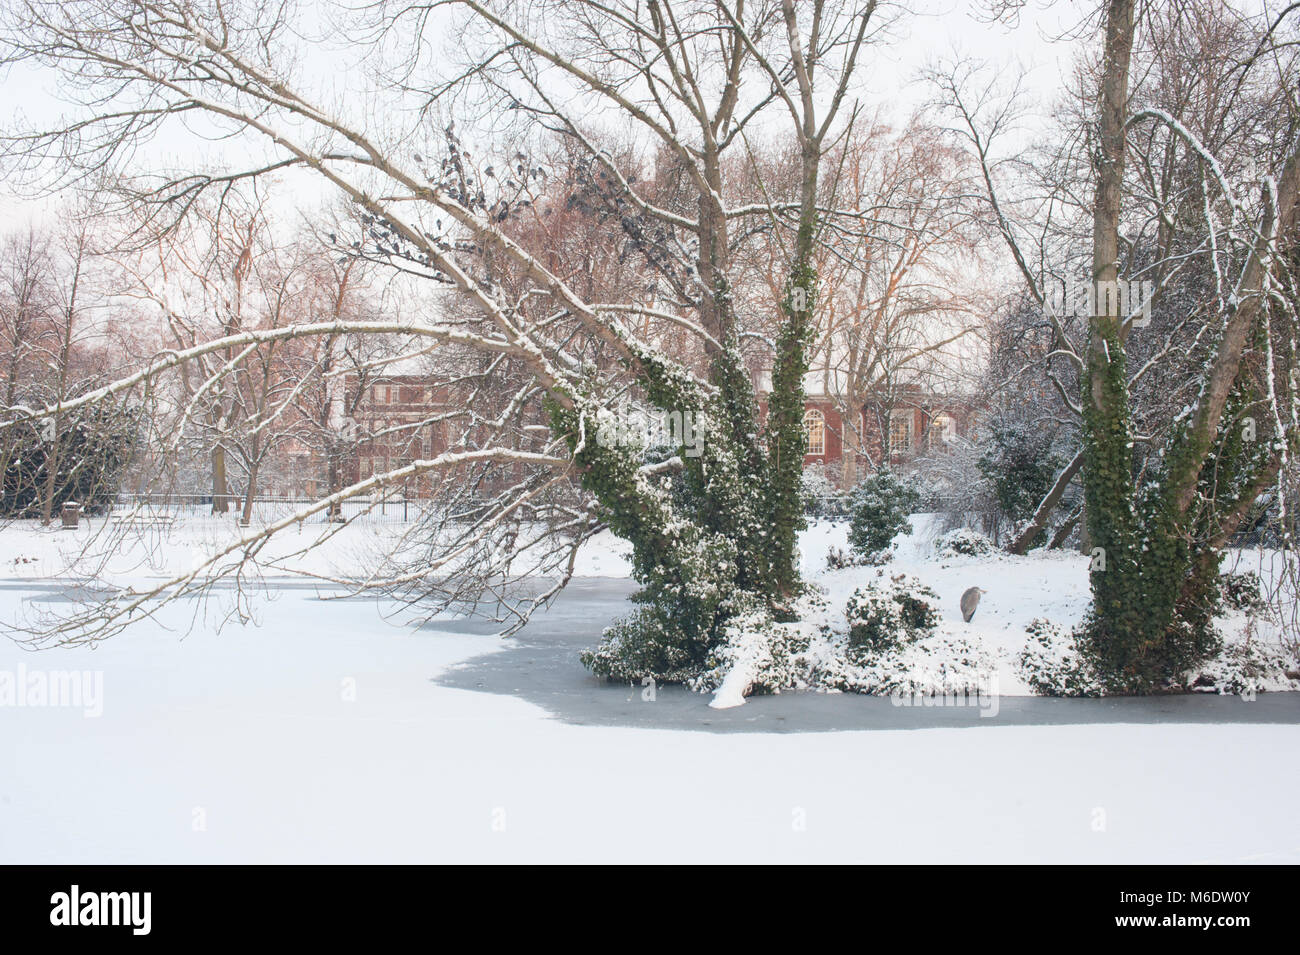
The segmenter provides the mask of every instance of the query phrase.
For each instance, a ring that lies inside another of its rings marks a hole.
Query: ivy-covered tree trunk
[[[1092,651],[1112,688],[1135,691],[1147,690],[1169,677],[1161,647],[1172,620],[1176,593],[1172,569],[1186,566],[1185,546],[1177,518],[1168,510],[1156,521],[1144,522],[1143,517],[1157,517],[1158,508],[1141,515],[1134,472],[1133,437],[1125,343],[1125,316],[1108,290],[1119,287],[1119,237],[1126,145],[1128,82],[1134,30],[1134,0],[1113,0],[1108,4],[1095,159],[1096,189],[1094,212],[1092,286],[1094,305],[1084,371],[1083,420],[1085,516],[1091,547],[1092,612],[1087,628]]]
[[[706,158],[703,165],[708,182],[700,197],[698,274],[708,293],[701,305],[702,323],[717,344],[708,348],[710,394],[695,390],[645,353],[637,373],[649,401],[660,410],[693,410],[702,429],[702,453],[693,457],[678,449],[680,472],[670,480],[659,474],[647,475],[644,463],[607,442],[574,440],[580,432],[573,416],[559,413],[555,425],[569,437],[586,482],[608,513],[612,529],[633,544],[634,575],[644,587],[635,599],[643,609],[611,629],[601,647],[584,658],[595,673],[623,678],[688,678],[702,671],[735,615],[755,611],[787,618],[801,587],[797,555],[798,534],[805,526],[801,488],[807,437],[804,424],[805,390],[818,289],[814,260],[817,243],[819,170],[824,150],[810,115],[802,125],[799,207],[782,301],[765,426],[760,419],[754,383],[740,356],[729,276],[726,217],[715,198],[723,193],[720,170]]]
[[[1134,475],[1133,428],[1127,385],[1125,316],[1113,293],[1119,280],[1121,207],[1128,114],[1128,80],[1134,33],[1134,0],[1110,0],[1107,7],[1105,49],[1100,91],[1094,215],[1093,283],[1095,302],[1083,375],[1083,434],[1086,531],[1091,545],[1093,608],[1084,630],[1086,645],[1107,688],[1127,692],[1148,692],[1175,687],[1219,647],[1212,623],[1219,606],[1218,588],[1222,549],[1242,517],[1275,474],[1283,445],[1295,441],[1266,422],[1263,381],[1279,382],[1268,343],[1269,309],[1262,305],[1281,242],[1294,231],[1297,193],[1300,189],[1300,150],[1291,151],[1274,192],[1267,196],[1255,240],[1227,309],[1195,404],[1178,417],[1159,456],[1139,486]]]
[[[759,438],[758,405],[753,383],[739,351],[732,290],[730,284],[730,252],[725,213],[715,198],[724,191],[719,163],[706,162],[709,189],[700,200],[700,250],[697,268],[707,290],[702,310],[706,327],[722,347],[710,347],[709,381],[716,390],[716,396],[702,408],[709,429],[703,436],[704,445],[717,444],[717,459],[708,453],[695,457],[684,457],[687,477],[703,506],[699,518],[707,528],[733,542],[736,548],[735,585],[742,590],[767,594],[771,589],[771,563],[765,524],[759,505],[770,476]],[[664,398],[681,402],[682,398],[673,393]],[[671,412],[675,405],[655,403]]]
[[[691,454],[680,444],[665,469],[646,463],[639,448],[600,438],[609,414],[598,402],[575,394],[573,410],[552,404],[552,427],[567,438],[588,490],[595,494],[612,530],[633,545],[633,575],[643,587],[634,599],[641,609],[610,628],[600,648],[583,658],[595,673],[625,679],[649,678],[686,681],[705,669],[731,618],[748,611],[782,613],[799,584],[794,554],[801,513],[799,494],[803,446],[803,374],[811,308],[784,312],[780,340],[788,344],[777,363],[793,381],[781,391],[781,406],[769,423],[769,432],[784,435],[785,446],[772,436],[764,449],[755,386],[740,354],[730,284],[726,217],[715,198],[722,193],[720,173],[706,160],[709,180],[700,200],[698,272],[705,291],[700,309],[703,326],[716,342],[708,347],[708,389],[696,386],[649,349],[638,351],[635,375],[649,404],[662,411],[689,413],[700,432],[699,454]],[[805,260],[811,259],[811,227]]]
[[[788,599],[798,588],[797,535],[806,525],[801,498],[803,458],[807,447],[807,436],[804,424],[805,380],[809,365],[808,352],[814,334],[814,310],[818,292],[817,273],[813,263],[817,214],[816,203],[820,151],[808,144],[804,148],[800,214],[791,266],[781,307],[783,320],[777,340],[769,403],[768,439],[771,476],[768,486],[768,511],[771,524],[772,581],[777,596]]]
[[[1133,0],[1112,0],[1108,10],[1096,161],[1097,186],[1094,213],[1092,284],[1095,306],[1089,324],[1089,341],[1084,372],[1083,420],[1085,516],[1092,545],[1091,582],[1094,601],[1094,638],[1111,671],[1128,671],[1147,636],[1138,588],[1140,576],[1131,421],[1122,313],[1099,290],[1116,287],[1119,277],[1119,231],[1124,170],[1128,80],[1133,34]]]

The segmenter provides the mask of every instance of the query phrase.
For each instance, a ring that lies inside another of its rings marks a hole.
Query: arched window
[[[808,409],[804,415],[803,422],[808,437],[807,454],[814,455],[823,455],[825,451],[825,421],[823,413],[816,409]]]

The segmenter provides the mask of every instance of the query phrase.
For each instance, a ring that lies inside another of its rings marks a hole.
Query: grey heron
[[[979,604],[981,596],[988,591],[977,587],[970,587],[962,595],[960,599],[960,608],[965,622],[970,622]]]

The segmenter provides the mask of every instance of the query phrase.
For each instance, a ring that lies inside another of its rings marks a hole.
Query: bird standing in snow
[[[988,591],[976,587],[971,587],[964,592],[960,599],[960,608],[965,622],[969,623],[973,616],[979,604],[981,596]]]

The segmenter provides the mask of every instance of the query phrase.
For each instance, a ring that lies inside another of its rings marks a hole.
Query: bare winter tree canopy
[[[160,391],[165,374],[180,372],[195,394],[180,412],[185,426],[207,417],[220,436],[214,495],[233,451],[250,477],[294,391],[275,364],[310,340],[387,336],[395,360],[440,344],[439,356],[471,356],[448,369],[447,386],[463,392],[462,437],[445,452],[341,488],[294,521],[391,482],[427,476],[449,496],[427,538],[436,554],[364,581],[428,596],[464,597],[457,577],[508,578],[528,559],[531,572],[564,574],[565,553],[603,521],[645,543],[647,562],[664,563],[676,527],[691,526],[691,539],[670,546],[728,558],[713,563],[709,585],[779,595],[792,589],[803,403],[772,406],[767,447],[759,440],[754,392],[739,351],[746,312],[763,301],[738,281],[733,261],[754,235],[785,243],[792,284],[824,229],[862,230],[871,210],[831,208],[818,178],[821,161],[852,122],[847,83],[877,30],[874,5],[681,5],[490,4],[378,5],[321,12],[334,32],[364,37],[357,72],[369,87],[356,94],[323,89],[302,25],[309,12],[289,6],[109,4],[26,6],[11,10],[11,55],[73,74],[84,113],[58,128],[38,129],[10,138],[10,156],[33,174],[104,182],[166,243],[196,215],[231,235],[188,279],[210,287],[217,320],[201,330],[193,316],[172,316],[174,287],[154,295],[184,344],[134,373],[59,404],[62,414],[108,400],[129,403]],[[282,267],[261,290],[250,255],[257,212],[234,204],[264,177],[302,170],[352,204],[353,231],[329,233],[332,248],[415,281],[409,319],[387,322],[284,314]],[[627,448],[601,448],[595,436],[617,401],[627,398],[691,416],[706,435],[700,461],[634,462]],[[574,213],[600,223],[602,251],[624,264],[606,287],[571,280],[545,244],[546,218]],[[103,633],[156,599],[230,571],[276,529],[273,524],[150,594],[120,598],[59,626]],[[143,145],[170,137],[179,126],[238,142],[210,165],[141,174],[129,161]],[[814,282],[788,312],[776,362],[801,382]],[[791,141],[798,155],[793,181],[766,184],[752,174],[758,135]],[[701,527],[664,492],[669,472],[680,470],[698,480],[720,527]],[[450,71],[433,51],[446,30],[462,31],[465,61]],[[523,521],[548,531],[530,550],[501,547]],[[481,153],[462,138],[494,126],[510,147]],[[766,493],[779,514],[775,553],[754,498]],[[492,486],[462,505],[454,500],[490,465]],[[563,146],[564,183],[543,160],[552,143]],[[475,511],[470,530],[442,523],[462,506]],[[578,476],[604,509],[600,516],[575,486]],[[627,139],[618,155],[605,144],[613,135]],[[263,314],[247,316],[250,297]]]

